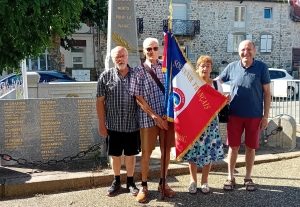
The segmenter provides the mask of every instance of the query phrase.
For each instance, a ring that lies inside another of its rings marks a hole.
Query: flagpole
[[[162,171],[163,169],[162,178],[162,199],[163,201],[165,197],[165,193],[166,175],[166,149],[167,149],[166,145],[167,143],[167,139],[166,134],[167,136],[166,130],[163,130],[164,139],[163,142],[164,145],[163,150],[163,164]],[[172,28],[172,0],[170,0],[169,10],[168,25],[168,31],[171,32]],[[165,90],[166,94],[168,91],[169,90]],[[166,58],[165,56],[164,58]]]

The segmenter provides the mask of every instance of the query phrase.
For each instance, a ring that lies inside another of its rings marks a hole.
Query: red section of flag
[[[209,85],[206,84],[200,87],[188,105],[174,120],[176,144],[176,155],[177,159],[181,159],[204,131],[215,116],[220,108],[220,106],[224,106],[226,103],[226,97],[224,96]]]

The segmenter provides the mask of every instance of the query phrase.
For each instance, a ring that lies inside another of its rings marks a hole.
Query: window
[[[276,79],[283,78],[287,75],[283,72],[279,71],[275,71],[269,70],[270,78],[271,79]]]
[[[73,68],[78,69],[83,69],[85,66],[85,55],[84,51],[85,52],[84,48],[76,47],[78,48],[72,48],[71,50],[72,62]]]
[[[240,42],[247,39],[248,40],[252,40],[252,34],[228,34],[227,51],[228,52],[238,52],[238,49]]]
[[[186,28],[187,26],[185,21],[175,21],[178,20],[186,20],[187,15],[186,13],[187,9],[187,5],[185,4],[175,3],[174,2],[172,6],[173,8],[173,25],[172,30],[173,34],[178,35],[184,35],[186,32]]]
[[[272,35],[262,35],[261,38],[261,43],[260,52],[271,52],[272,50]]]
[[[51,70],[50,60],[49,55],[47,50],[46,48],[45,53],[40,54],[37,58],[26,58],[26,64],[27,70]]]
[[[83,65],[83,57],[74,57],[73,55],[73,68],[79,69],[83,69],[84,68]]]
[[[234,27],[245,27],[246,7],[244,6],[237,6],[235,7],[234,16]]]
[[[272,17],[272,8],[264,8],[264,19],[271,19]]]

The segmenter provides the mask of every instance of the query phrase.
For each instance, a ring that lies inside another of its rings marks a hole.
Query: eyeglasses
[[[148,47],[150,48],[144,48],[148,51],[146,52],[151,52],[153,48],[154,51],[158,51],[160,49],[157,47],[152,47],[154,48]]]

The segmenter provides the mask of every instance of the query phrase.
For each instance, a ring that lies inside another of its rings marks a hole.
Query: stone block
[[[271,147],[279,147],[285,149],[293,150],[296,146],[296,123],[295,119],[291,116],[283,114],[284,115],[279,115],[269,121],[267,132],[268,136],[275,129],[279,126],[280,126],[284,129],[282,131],[277,133],[277,134],[269,136],[267,140],[267,144]]]

